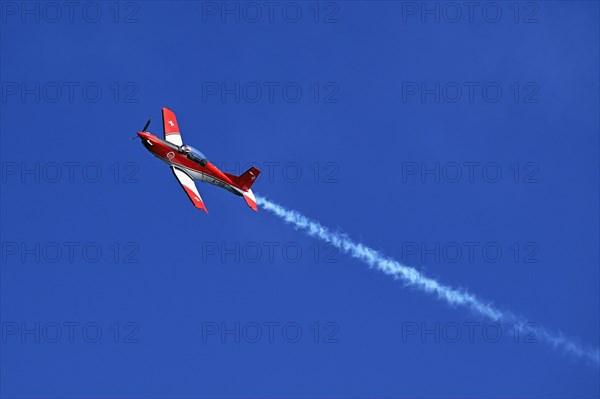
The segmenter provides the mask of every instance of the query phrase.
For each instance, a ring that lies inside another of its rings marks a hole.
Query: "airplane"
[[[168,108],[162,108],[164,140],[146,131],[152,119],[149,119],[141,132],[136,132],[145,148],[161,160],[169,164],[175,176],[195,207],[209,213],[194,183],[194,179],[206,182],[225,189],[239,196],[243,196],[248,206],[255,211],[258,211],[256,200],[251,187],[260,173],[259,169],[252,167],[239,176],[223,172],[210,162],[201,152],[190,146],[183,144],[176,117],[173,111]]]

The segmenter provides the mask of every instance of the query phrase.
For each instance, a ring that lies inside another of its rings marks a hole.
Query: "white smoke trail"
[[[502,322],[517,323],[520,327],[527,323],[524,319],[506,311],[502,311],[484,302],[468,292],[444,285],[435,280],[424,275],[415,269],[383,255],[373,249],[353,241],[342,233],[331,231],[317,222],[310,219],[295,211],[286,209],[272,201],[257,195],[257,204],[276,215],[288,223],[312,236],[329,243],[350,256],[360,260],[394,278],[399,279],[407,285],[436,296],[451,305],[463,306],[494,322],[504,321]],[[550,333],[540,328],[535,336],[541,340],[563,350],[596,366],[600,366],[600,349],[585,349],[575,342],[559,334]]]

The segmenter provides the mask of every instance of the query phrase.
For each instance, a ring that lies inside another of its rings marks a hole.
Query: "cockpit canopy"
[[[181,152],[187,156],[190,159],[204,167],[207,163],[207,159],[205,155],[196,149],[190,146],[186,145],[182,145],[181,148]]]

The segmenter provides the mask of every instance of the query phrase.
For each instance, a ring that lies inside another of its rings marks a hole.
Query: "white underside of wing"
[[[193,180],[189,175],[182,170],[172,165],[171,167],[175,175],[186,192],[187,195],[197,208],[201,209],[207,212],[206,208],[201,197]]]
[[[169,142],[178,146],[180,146],[183,144],[182,141],[181,136],[180,134],[173,133],[165,135],[165,140]]]

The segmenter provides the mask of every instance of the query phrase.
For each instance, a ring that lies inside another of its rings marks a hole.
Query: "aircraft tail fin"
[[[251,187],[260,173],[260,170],[255,167],[252,167],[241,175],[237,177],[236,182],[241,189],[245,191],[249,191]]]

